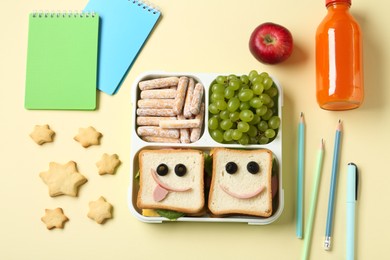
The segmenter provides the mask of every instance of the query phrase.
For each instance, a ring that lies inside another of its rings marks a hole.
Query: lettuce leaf
[[[183,213],[170,210],[158,209],[155,211],[161,216],[173,221],[179,219],[177,218],[182,217],[186,214]]]

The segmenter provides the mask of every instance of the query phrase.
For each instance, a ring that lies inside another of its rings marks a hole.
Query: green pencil
[[[322,138],[321,141],[320,148],[317,155],[317,160],[316,164],[315,175],[312,193],[312,197],[310,205],[308,220],[306,228],[307,235],[304,236],[304,245],[302,257],[302,260],[304,260],[308,259],[310,246],[311,244],[311,239],[313,227],[314,218],[317,201],[319,186],[322,167],[323,162],[324,146]]]

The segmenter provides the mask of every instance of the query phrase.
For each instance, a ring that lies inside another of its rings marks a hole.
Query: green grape
[[[235,122],[239,120],[240,118],[240,113],[236,111],[231,113],[230,113],[229,117],[233,123],[234,122]]]
[[[230,112],[226,110],[224,110],[219,113],[219,117],[222,119],[229,119],[230,118],[229,115],[230,117]]]
[[[255,95],[259,95],[263,93],[264,89],[264,86],[262,82],[258,83],[259,82],[255,82],[254,84],[253,82],[252,88],[253,92]]]
[[[261,116],[263,116],[265,113],[266,115],[266,113],[268,109],[267,107],[263,105],[264,106],[260,106],[262,107],[256,109],[256,115]]]
[[[248,84],[249,82],[249,77],[246,75],[242,75],[240,78],[241,82],[244,84]]]
[[[259,96],[260,100],[264,103],[262,104],[268,104],[271,100],[270,96],[268,94],[264,93]]]
[[[260,116],[259,116],[255,114],[254,115],[253,119],[248,123],[251,125],[257,125],[261,120]]]
[[[255,108],[256,109],[261,107],[262,105],[263,107],[263,101],[260,101],[262,100],[258,97],[255,97],[251,99],[249,103],[251,107]]]
[[[217,83],[215,84],[213,84],[211,88],[212,93],[224,93],[225,88],[224,85]]]
[[[232,135],[233,129],[228,129],[228,130],[224,132],[223,137],[224,141],[230,142],[231,140],[232,142]]]
[[[269,77],[269,74],[266,72],[262,72],[259,76],[263,77],[261,78]]]
[[[251,107],[249,102],[241,102],[239,108],[239,110],[242,110],[240,111],[250,109],[250,107]]]
[[[264,133],[265,136],[270,139],[274,137],[276,134],[276,132],[272,129],[267,129]]]
[[[216,141],[220,143],[224,142],[223,141],[223,134],[221,130],[217,129],[216,130],[212,130],[210,133],[211,137]]]
[[[228,81],[227,80],[226,76],[217,76],[216,81],[216,82],[220,84],[224,84]]]
[[[234,97],[232,98],[228,101],[227,108],[227,109],[229,112],[233,112],[235,111],[239,108],[240,104],[240,102],[238,98]]]
[[[214,102],[218,100],[224,100],[224,94],[222,93],[213,93],[211,96],[211,101]]]
[[[240,101],[245,101],[243,102],[251,100],[253,96],[253,91],[250,89],[242,89],[238,94],[238,99],[239,97]]]
[[[237,141],[238,140],[242,137],[242,132],[236,129],[234,129],[231,135],[232,139]]]
[[[242,122],[238,122],[237,125],[237,129],[242,132],[245,133],[243,132],[248,132],[250,128],[250,125],[246,122],[240,121]]]
[[[242,145],[248,145],[249,143],[249,137],[248,135],[244,133],[243,135],[242,133],[242,137],[237,141]]]
[[[277,87],[267,72],[262,72],[259,74],[256,70],[252,70],[246,75],[237,76],[233,74],[226,76],[218,75],[210,88],[210,95],[208,127],[212,138],[217,142],[230,143],[238,143],[243,145],[252,144],[268,144],[270,140],[274,139],[281,124],[280,116],[278,116],[277,97],[279,92]]]
[[[235,79],[229,81],[229,86],[233,91],[234,89],[234,91],[239,89],[241,86],[241,81],[237,79],[233,80]]]
[[[272,78],[271,78],[268,76],[263,79],[264,89],[267,90],[273,85],[273,81]]]
[[[260,122],[257,126],[258,130],[262,131],[260,132],[265,132],[268,128],[269,127],[267,121],[264,121],[264,120]]]
[[[226,87],[228,88],[225,88],[224,92],[224,96],[226,99],[230,99],[231,98],[235,95],[235,91],[230,87]]]
[[[259,144],[267,144],[269,142],[269,138],[265,137],[266,136],[261,136],[259,140]]]
[[[249,136],[249,144],[258,144],[258,138],[257,137],[253,137]]]
[[[219,113],[219,109],[217,107],[215,103],[211,103],[213,104],[210,104],[208,109],[210,113],[214,114],[218,114]]]
[[[239,80],[237,75],[231,74],[226,78],[230,81],[235,80]]]
[[[265,105],[269,108],[273,108],[275,104],[275,102],[271,99],[269,103]]]
[[[258,72],[255,70],[251,70],[253,71],[250,71],[248,76],[251,81],[257,76],[258,76]]]
[[[242,110],[240,113],[240,119],[245,122],[249,122],[253,119],[254,115],[254,113],[250,110]]]
[[[249,130],[247,132],[248,136],[251,137],[256,137],[258,132],[258,130],[256,126],[252,125],[250,125]]]
[[[223,100],[219,100],[215,101],[215,103],[216,107],[220,110],[226,110],[227,108],[227,103]]]
[[[222,130],[227,130],[231,128],[233,124],[233,122],[229,119],[225,119],[220,122],[220,126]]]
[[[245,89],[250,89],[249,85],[245,84],[242,84],[240,89],[242,90]]]
[[[269,128],[273,129],[275,130],[279,128],[280,124],[280,118],[277,116],[273,116],[268,120],[268,124]]]
[[[267,90],[266,93],[271,97],[276,97],[278,93],[278,89],[274,86],[273,86]]]
[[[214,130],[218,128],[219,124],[219,121],[217,117],[211,117],[208,121],[208,126],[210,130]]]
[[[262,117],[263,120],[269,120],[272,116],[273,115],[273,111],[270,109],[267,110],[267,111]]]
[[[263,81],[263,77],[259,75],[257,76],[251,80],[252,84],[256,84],[264,82]]]

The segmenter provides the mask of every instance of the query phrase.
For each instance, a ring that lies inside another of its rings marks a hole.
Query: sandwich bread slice
[[[202,151],[191,149],[161,149],[159,150],[142,150],[139,154],[139,174],[140,186],[137,198],[137,207],[140,209],[163,209],[192,214],[198,213],[204,209],[204,156]]]
[[[224,148],[215,148],[213,151],[213,167],[208,206],[210,211],[215,215],[240,214],[264,217],[269,217],[272,213],[272,194],[271,185],[273,156],[271,151],[267,149],[247,150],[236,150]]]

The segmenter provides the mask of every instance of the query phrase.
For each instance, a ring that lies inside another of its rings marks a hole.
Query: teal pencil
[[[298,164],[297,187],[297,201],[296,224],[296,236],[299,238],[303,238],[303,198],[304,166],[304,143],[305,129],[303,113],[301,112],[300,116],[300,120],[298,128]]]
[[[313,226],[316,207],[321,174],[323,162],[324,147],[323,140],[321,140],[320,148],[318,152],[317,157],[315,172],[315,176],[313,184],[313,188],[311,196],[312,196],[310,206],[309,214],[305,233],[303,253],[302,256],[302,260],[304,260],[309,259],[309,255]]]

